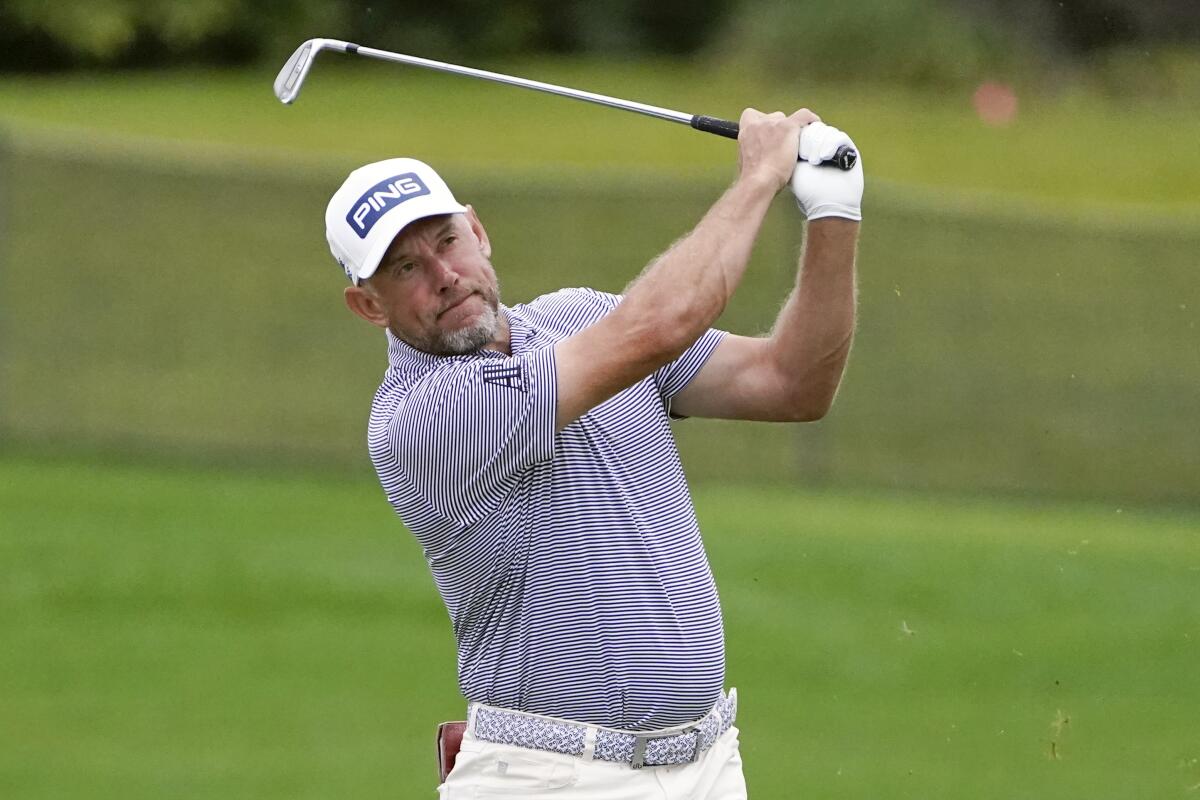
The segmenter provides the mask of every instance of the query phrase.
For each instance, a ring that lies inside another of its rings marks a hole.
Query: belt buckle
[[[698,760],[701,750],[701,737],[699,733],[699,723],[669,734],[653,735],[646,735],[634,734],[635,740],[631,767],[636,770],[645,767],[645,753],[648,742],[656,740],[666,739],[689,734],[695,734],[693,751],[689,761],[680,763],[694,763]]]

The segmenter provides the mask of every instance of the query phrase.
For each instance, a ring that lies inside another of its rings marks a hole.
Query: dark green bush
[[[281,0],[263,4],[248,0],[83,0],[10,0],[0,3],[0,69],[36,70],[94,66],[154,66],[181,62],[232,63],[282,58],[302,40],[322,35],[441,58],[471,55],[474,59],[534,52],[616,54],[687,54],[704,45],[723,22],[732,0],[660,0],[654,3],[627,0],[512,0],[502,3],[468,0],[432,3],[427,0]]]
[[[152,67],[184,63],[224,64],[279,63],[304,39],[324,35],[420,55],[469,63],[533,53],[590,54],[601,57],[727,53],[740,67],[759,68],[773,75],[794,73],[824,78],[842,77],[923,86],[953,85],[984,78],[1098,82],[1104,90],[1135,97],[1146,87],[1154,94],[1180,94],[1178,87],[1192,85],[1200,35],[1200,7],[1195,0],[741,0],[445,0],[277,0],[268,3],[241,0],[0,0],[0,70],[45,70],[87,67]]]
[[[744,3],[719,46],[724,54],[777,74],[793,72],[826,78],[839,77],[932,86],[958,83],[996,75],[1015,75],[1031,58],[1030,52],[1005,27],[989,24],[984,14],[968,14],[960,8],[939,0],[807,0],[801,4],[791,0],[766,0]]]

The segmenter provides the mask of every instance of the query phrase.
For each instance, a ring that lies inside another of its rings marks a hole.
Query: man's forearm
[[[773,198],[796,171],[797,145],[802,127],[817,119],[811,111],[801,110],[791,115],[763,114],[748,108],[740,117],[738,143],[738,179],[715,203],[695,228],[643,271],[642,275],[627,288],[623,301],[601,320],[554,344],[558,390],[555,423],[560,430],[580,415],[678,357],[717,320],[743,276],[758,232]]]
[[[806,418],[820,418],[832,404],[849,354],[855,326],[856,308],[855,257],[859,223],[831,216],[808,223],[797,285],[777,319],[770,338],[770,355],[778,374],[793,402],[804,410]]]
[[[658,258],[627,288],[619,312],[642,324],[651,323],[657,334],[669,336],[671,349],[682,351],[712,325],[721,314],[743,276],[761,225],[775,193],[774,187],[744,176],[731,186],[710,209],[695,228]]]

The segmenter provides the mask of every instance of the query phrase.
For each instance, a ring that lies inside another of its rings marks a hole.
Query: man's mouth
[[[438,315],[438,320],[447,313],[461,305],[461,304],[474,295],[474,291],[465,295],[440,311]]]

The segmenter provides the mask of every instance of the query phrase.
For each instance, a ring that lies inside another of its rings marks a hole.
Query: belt
[[[650,732],[625,731],[473,703],[469,707],[470,730],[476,738],[484,741],[617,763],[626,763],[636,770],[646,766],[665,766],[693,762],[733,725],[736,714],[736,689],[730,689],[705,717],[693,723]]]

